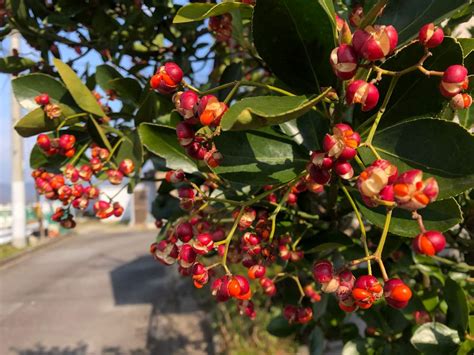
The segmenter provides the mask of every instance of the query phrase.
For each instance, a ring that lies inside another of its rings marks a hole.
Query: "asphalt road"
[[[195,291],[189,287],[189,280],[181,280],[176,273],[152,260],[147,252],[149,244],[153,241],[156,232],[131,230],[125,227],[113,228],[95,227],[87,230],[36,252],[0,269],[0,354],[36,355],[135,354],[214,354],[207,313],[197,304]]]

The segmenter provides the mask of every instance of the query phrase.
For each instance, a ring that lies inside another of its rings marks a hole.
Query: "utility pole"
[[[14,129],[14,126],[21,117],[21,108],[13,93],[12,87],[11,90],[11,118],[12,126],[11,130],[12,150],[11,202],[12,208],[12,243],[14,247],[21,248],[26,246],[26,213],[25,196],[24,173],[23,144],[22,139]],[[16,31],[11,34],[11,51],[13,55],[14,50],[20,50],[20,34]]]

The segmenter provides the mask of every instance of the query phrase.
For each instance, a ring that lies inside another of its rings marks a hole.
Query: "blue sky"
[[[11,127],[10,106],[11,79],[10,75],[0,73],[0,150],[2,153],[0,156],[0,183],[10,183],[11,179],[11,139],[12,131]],[[101,57],[98,53],[94,52],[82,58],[75,63],[74,68],[82,72],[87,64],[93,67],[103,63]],[[29,154],[35,142],[35,138],[24,139],[25,173],[25,178],[27,182],[32,180],[28,177],[31,171],[28,166]],[[39,57],[34,49],[30,47],[22,40],[22,46],[19,51],[21,56],[25,56],[38,59]],[[59,46],[60,52],[65,62],[69,58],[78,56],[73,50],[65,46]],[[212,60],[199,74],[196,78],[200,83],[205,81],[212,67]],[[1,42],[0,49],[0,56],[5,56],[9,55],[10,40],[8,39]],[[212,42],[211,38],[207,36],[202,39],[207,42]],[[201,54],[206,53],[207,47],[200,50]],[[180,4],[185,1],[174,1]],[[197,62],[196,66],[199,67],[201,64]]]

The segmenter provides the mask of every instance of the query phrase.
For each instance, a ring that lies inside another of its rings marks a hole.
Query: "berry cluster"
[[[64,134],[57,138],[51,138],[45,134],[40,134],[37,138],[37,146],[41,149],[43,153],[49,156],[53,156],[58,154],[66,157],[71,158],[75,155],[76,149],[74,146],[76,142],[76,136],[69,134]]]
[[[360,135],[351,128],[348,124],[341,123],[333,126],[333,135],[327,134],[323,140],[323,151],[316,151],[312,153],[310,161],[307,166],[307,170],[313,180],[318,184],[325,185],[331,180],[331,172],[334,171],[336,175],[346,180],[351,179],[354,175],[354,170],[349,162],[356,156],[358,147],[360,143]]]
[[[74,228],[76,223],[70,209],[86,210],[92,201],[95,216],[101,219],[113,216],[120,217],[124,210],[120,203],[116,202],[109,198],[109,201],[99,199],[101,192],[98,186],[92,183],[93,177],[97,177],[105,172],[111,184],[120,184],[125,176],[130,176],[134,170],[134,163],[129,159],[123,160],[115,170],[109,159],[110,155],[109,150],[94,145],[91,149],[91,157],[88,164],[83,164],[79,169],[69,163],[64,168],[62,173],[55,174],[40,168],[33,171],[32,175],[35,180],[35,185],[39,194],[50,200],[59,200],[64,207],[58,207],[52,217],[53,220],[59,222],[64,228]],[[70,158],[75,154],[74,145],[76,139],[74,135],[64,134],[60,138],[50,139],[47,135],[39,134],[37,141],[38,145],[47,155],[60,154]]]
[[[321,290],[326,293],[334,293],[339,302],[339,307],[346,312],[352,312],[359,308],[364,309],[368,309],[383,296],[388,304],[395,308],[405,308],[412,295],[410,288],[399,279],[395,278],[385,281],[383,288],[377,278],[371,275],[363,275],[356,279],[350,270],[344,269],[338,272],[334,271],[332,263],[326,259],[315,263],[313,267],[313,275],[317,283],[321,284]]]
[[[361,111],[369,111],[377,106],[379,99],[379,92],[375,84],[385,72],[378,67],[373,62],[382,60],[394,52],[398,43],[398,34],[394,26],[376,25],[356,29],[352,37],[349,28],[345,21],[338,17],[337,19],[340,40],[341,44],[332,51],[329,60],[335,74],[340,80],[351,80],[355,75],[360,65],[368,67],[364,62],[372,63],[372,68],[376,70],[380,75],[370,82],[363,80],[353,80],[346,87],[346,104],[361,104]],[[428,75],[433,74],[441,76],[440,91],[443,96],[451,100],[451,107],[456,110],[468,108],[472,103],[471,96],[461,91],[468,89],[467,69],[461,65],[452,65],[442,73],[430,72],[421,67],[417,69]],[[426,54],[421,63],[430,55],[429,49],[439,46],[443,42],[444,36],[443,30],[431,23],[425,25],[420,29],[418,39],[419,43],[424,46]],[[363,12],[362,6],[356,6],[351,13],[350,24],[358,28]]]
[[[212,168],[219,166],[223,159],[222,155],[216,148],[212,140],[213,134],[220,134],[218,129],[221,119],[228,108],[226,104],[218,100],[216,96],[212,95],[205,95],[200,97],[193,90],[181,91],[177,91],[183,77],[183,72],[176,63],[169,62],[159,68],[157,72],[151,79],[150,83],[151,87],[163,94],[170,94],[176,92],[172,99],[174,103],[176,111],[185,119],[176,126],[176,132],[179,143],[193,159],[206,161],[207,165]],[[199,125],[204,127],[208,127],[214,130],[212,134],[200,133]]]
[[[183,171],[167,171],[165,178],[170,183],[179,184],[178,193],[181,208],[189,212],[189,216],[181,218],[167,227],[164,238],[158,242],[152,244],[150,250],[156,260],[166,265],[177,263],[179,272],[184,276],[190,276],[196,288],[201,288],[210,283],[212,293],[219,303],[234,299],[238,301],[238,306],[242,313],[252,318],[256,316],[255,306],[250,299],[252,295],[250,280],[256,280],[263,294],[272,297],[277,293],[276,283],[281,275],[269,276],[269,267],[277,262],[299,263],[305,256],[289,234],[283,234],[277,237],[273,237],[271,217],[268,210],[263,207],[256,208],[249,206],[244,206],[231,212],[234,225],[230,230],[226,224],[212,223],[214,210],[203,209],[203,189],[211,194],[216,185],[211,181],[207,181],[200,187],[182,185],[189,183]],[[296,195],[306,190],[315,184],[305,176],[296,182],[283,197],[278,193],[278,188],[267,186],[262,189],[262,193],[266,195],[268,202],[282,200],[289,207],[296,205]],[[311,308],[294,308],[294,315],[290,306],[285,313],[289,321],[304,324],[312,318]],[[311,285],[307,285],[302,295],[312,302],[320,301],[320,295]],[[231,273],[226,264],[239,264],[247,270],[247,276]],[[221,263],[209,263],[216,255],[225,261]],[[220,275],[216,270],[215,266],[223,266],[225,273]],[[239,234],[239,238],[232,239],[233,234]],[[162,221],[158,221],[157,226],[163,226]],[[291,194],[295,197],[290,200]]]

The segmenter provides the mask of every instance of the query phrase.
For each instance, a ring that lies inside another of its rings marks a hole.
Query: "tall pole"
[[[13,93],[11,88],[11,111],[12,131],[11,135],[12,143],[12,177],[11,193],[12,215],[12,243],[14,247],[21,248],[26,246],[26,215],[25,194],[24,175],[23,144],[22,139],[14,129],[15,125],[21,116],[21,108]],[[16,50],[20,51],[20,35],[16,31],[11,34],[11,50],[12,54]]]

